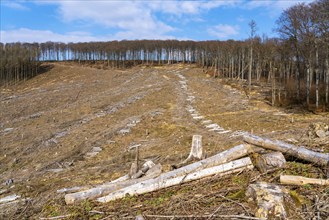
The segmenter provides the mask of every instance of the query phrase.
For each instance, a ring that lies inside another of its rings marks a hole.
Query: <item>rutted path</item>
[[[242,136],[243,135],[249,133],[245,131],[235,131],[227,130],[222,127],[216,123],[213,123],[213,121],[209,119],[208,119],[199,112],[194,105],[195,99],[196,99],[194,91],[188,87],[188,82],[187,78],[177,71],[176,75],[178,76],[180,80],[179,82],[181,87],[181,91],[186,97],[187,104],[186,109],[190,114],[192,118],[202,124],[202,126],[210,132],[214,132],[218,134],[225,134],[230,133],[230,137]],[[235,92],[237,91],[232,91]]]

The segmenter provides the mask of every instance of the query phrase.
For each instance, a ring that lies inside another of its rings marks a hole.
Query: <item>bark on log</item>
[[[272,171],[278,168],[282,168],[285,166],[286,162],[286,161],[282,153],[280,152],[274,152],[262,155],[261,155],[257,157],[256,156],[255,165],[259,170],[259,171],[263,173]]]
[[[280,141],[276,140],[272,140],[264,138],[249,134],[250,135],[244,135],[244,141],[248,142],[248,143],[263,147],[267,149],[278,151],[280,151],[287,154],[298,158],[307,161],[323,166],[327,166],[329,162],[329,155],[324,154],[312,151],[307,149],[303,147],[298,147],[294,145],[290,144]]]
[[[214,166],[228,162],[245,156],[252,152],[255,148],[248,144],[242,144],[232,148],[210,157],[205,159],[180,168],[166,173],[162,174],[162,178],[172,178],[178,176],[185,175],[189,173],[209,167]],[[112,183],[100,186],[84,191],[65,195],[66,204],[70,204],[87,199],[91,199],[99,197],[114,191],[128,186],[134,184],[138,183],[151,178],[149,175],[144,177],[140,178],[117,183]]]
[[[207,168],[191,173],[184,175],[173,177],[163,174],[157,178],[144,181],[137,184],[132,185],[117,191],[113,192],[106,196],[97,199],[97,201],[102,203],[112,201],[121,198],[125,197],[127,194],[132,195],[138,195],[154,191],[172,186],[191,181],[214,175],[218,175],[221,176],[241,171],[247,169],[252,169],[253,167],[252,163],[249,157],[247,157],[227,163],[212,167]]]
[[[295,185],[315,184],[318,185],[329,185],[329,179],[323,179],[309,178],[300,176],[286,175],[281,175],[280,178],[280,183],[284,184]]]
[[[162,165],[158,164],[147,171],[145,176],[141,178],[137,179],[130,179],[128,174],[110,182],[98,186],[90,189],[74,193],[66,194],[65,196],[65,200],[66,204],[73,204],[80,201],[88,199],[93,199],[107,194],[111,192],[128,186],[149,179],[159,176],[161,173],[161,166]]]

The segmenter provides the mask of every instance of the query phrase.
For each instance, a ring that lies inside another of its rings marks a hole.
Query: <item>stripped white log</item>
[[[158,164],[147,171],[145,175],[141,178],[137,179],[130,179],[129,175],[126,175],[118,179],[108,183],[103,184],[93,188],[79,192],[67,194],[65,196],[65,200],[66,204],[73,204],[83,200],[97,198],[101,196],[105,195],[111,192],[136,183],[149,179],[159,176],[161,173],[161,166],[162,165]]]
[[[329,164],[329,155],[324,154],[312,151],[307,149],[303,147],[300,147],[280,141],[276,140],[272,140],[264,138],[249,134],[250,135],[244,135],[244,141],[268,149],[278,151],[280,151],[289,155],[314,163],[319,165],[326,166]]]
[[[0,198],[0,204],[3,203],[11,202],[16,200],[17,199],[21,197],[21,196],[14,194],[13,195],[5,196],[7,197]]]
[[[129,174],[127,174],[123,176],[116,179],[112,181],[111,182],[111,183],[115,183],[125,181],[129,179],[129,177],[130,179]]]
[[[232,148],[210,157],[200,161],[191,164],[169,172],[162,174],[162,178],[171,178],[189,173],[209,167],[214,166],[228,162],[245,156],[252,152],[253,152],[253,147],[248,144],[242,144]],[[87,199],[97,198],[111,192],[124,187],[144,181],[144,180],[152,178],[151,176],[147,176],[140,178],[117,183],[112,183],[104,184],[100,186],[87,190],[80,192],[65,195],[65,200],[66,204],[70,204]]]
[[[55,192],[60,193],[70,193],[79,191],[84,190],[88,189],[85,187],[72,187],[70,188],[66,188],[60,189]]]
[[[286,175],[281,175],[280,178],[280,183],[284,184],[297,185],[313,184],[320,185],[329,185],[329,179],[323,179],[309,178],[300,176]]]
[[[97,201],[102,203],[112,201],[124,197],[128,194],[129,195],[138,195],[159,190],[165,188],[187,182],[203,178],[210,176],[215,175],[221,176],[241,171],[247,169],[252,169],[253,167],[252,163],[249,157],[247,157],[224,164],[208,168],[198,171],[184,175],[179,176],[171,178],[164,175],[162,175],[155,179],[152,179],[135,184],[117,191],[113,192],[106,196],[97,199]]]

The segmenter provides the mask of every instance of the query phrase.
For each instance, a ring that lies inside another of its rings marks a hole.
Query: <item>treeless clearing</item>
[[[311,123],[322,122],[329,124],[329,113],[317,114],[309,113],[297,110],[272,107],[265,102],[262,87],[253,86],[249,100],[239,82],[210,78],[203,74],[201,69],[191,65],[175,65],[155,67],[140,66],[125,70],[103,70],[74,65],[54,64],[53,69],[32,79],[12,87],[1,88],[0,101],[0,178],[2,183],[13,178],[15,187],[11,188],[0,197],[16,194],[33,201],[13,206],[13,210],[0,211],[1,215],[9,218],[38,217],[67,215],[79,218],[96,217],[89,211],[102,210],[99,218],[111,215],[115,218],[136,216],[138,212],[144,212],[148,214],[181,215],[193,214],[200,215],[212,213],[222,204],[222,208],[215,214],[235,214],[252,212],[253,206],[246,203],[241,193],[242,188],[254,178],[279,180],[277,175],[281,172],[258,177],[258,171],[236,175],[222,179],[214,177],[180,186],[137,197],[133,197],[113,202],[108,205],[87,202],[74,206],[65,206],[63,194],[56,193],[58,189],[80,186],[91,186],[107,182],[128,173],[135,156],[128,148],[140,143],[139,156],[141,162],[150,159],[163,165],[165,172],[169,170],[171,164],[176,164],[188,157],[193,134],[202,135],[202,145],[208,157],[242,142],[242,133],[247,132],[308,147],[313,150],[329,152],[329,142],[319,144],[308,136],[308,128]],[[285,173],[317,178],[324,178],[320,169],[289,161]],[[307,195],[320,194],[325,188],[315,187],[298,192]],[[245,209],[230,201],[232,199],[244,205]],[[231,199],[227,200],[215,195],[216,193]],[[0,190],[10,188],[1,184]],[[287,213],[292,216],[297,213]]]

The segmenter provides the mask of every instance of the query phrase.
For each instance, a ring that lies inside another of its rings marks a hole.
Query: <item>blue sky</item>
[[[297,3],[312,2],[308,0],[208,0],[192,1],[170,0],[150,0],[146,1],[138,0],[48,0],[1,0],[1,30],[0,41],[5,43],[12,42],[44,42],[48,41],[65,42],[78,42],[145,39],[210,40],[226,40],[230,39],[241,40],[248,38],[249,32],[248,24],[252,19],[256,21],[257,27],[257,34],[261,36],[265,34],[270,37],[276,36],[274,31],[275,22],[283,10]]]

